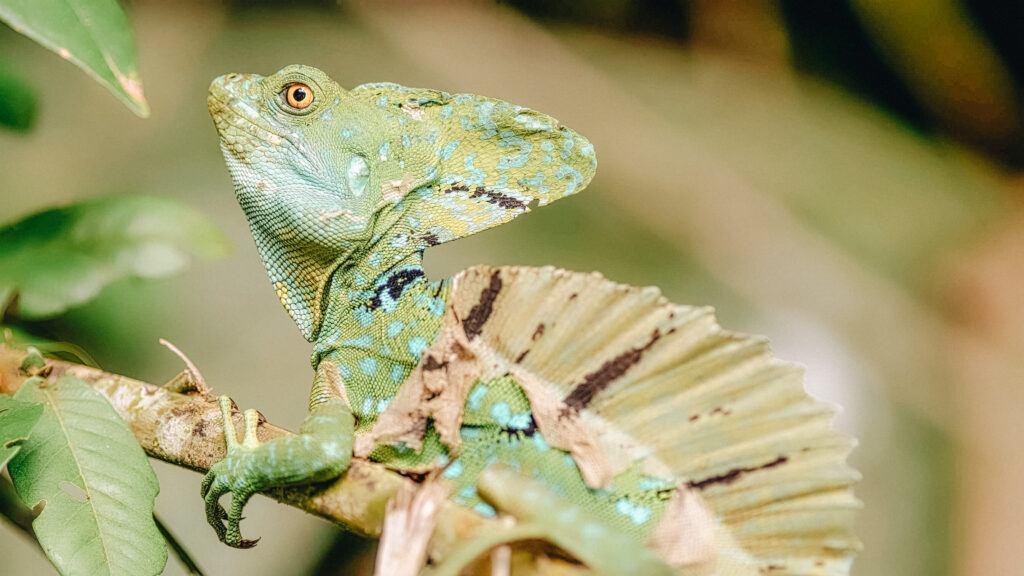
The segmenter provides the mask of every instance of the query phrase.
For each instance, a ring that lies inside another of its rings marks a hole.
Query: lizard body
[[[237,526],[249,495],[274,486],[321,481],[344,473],[353,451],[410,474],[437,473],[450,485],[450,499],[487,516],[510,512],[527,527],[548,524],[547,538],[604,574],[668,574],[683,566],[700,573],[745,574],[772,566],[779,573],[845,574],[854,542],[843,520],[816,538],[803,538],[791,566],[780,563],[786,548],[774,543],[767,552],[752,550],[730,532],[715,490],[730,498],[730,483],[757,472],[774,484],[798,461],[792,440],[771,441],[770,455],[743,450],[716,463],[679,463],[669,442],[684,419],[665,376],[691,354],[710,363],[705,375],[688,376],[698,391],[720,362],[767,357],[762,343],[734,345],[701,310],[673,306],[653,292],[615,285],[601,278],[548,269],[472,268],[452,280],[428,281],[421,266],[424,249],[507,222],[530,208],[580,191],[597,168],[591,144],[548,116],[498,100],[381,83],[344,90],[316,68],[292,65],[269,77],[232,74],[214,80],[208,101],[240,202],[278,297],[314,349],[310,412],[296,437],[259,445],[251,433],[240,443],[226,430],[229,453],[203,480],[208,518],[224,542],[248,547]],[[807,494],[827,493],[839,510],[856,507],[847,488],[856,476],[841,463],[849,444],[827,433],[821,466],[836,477],[807,486]],[[745,444],[733,425],[709,424],[711,454]],[[796,414],[818,426],[827,414],[804,397],[797,377]],[[766,505],[804,493],[751,490],[745,506]],[[616,415],[615,408],[630,405],[642,388],[653,405]],[[717,419],[726,412],[720,405],[688,418]],[[522,491],[515,488],[496,464],[522,476]],[[233,492],[230,514],[219,508],[218,497]],[[645,423],[639,414],[661,405],[667,408]],[[648,430],[655,421],[670,423],[670,430]],[[247,428],[255,427],[255,412],[246,412]],[[623,536],[635,549],[621,550]],[[710,505],[696,494],[707,490]]]

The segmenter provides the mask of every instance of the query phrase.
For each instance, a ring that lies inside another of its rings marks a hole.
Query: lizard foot
[[[222,542],[237,548],[248,548],[255,545],[257,541],[242,538],[239,527],[244,506],[253,494],[272,488],[314,483],[333,479],[343,474],[350,464],[354,434],[354,419],[346,402],[339,400],[322,401],[311,408],[297,435],[276,437],[260,444],[257,436],[260,414],[252,409],[244,411],[245,435],[241,442],[237,441],[231,414],[233,402],[226,396],[220,396],[219,401],[227,450],[225,458],[212,466],[203,481],[201,493],[205,501],[207,519]],[[231,506],[226,512],[218,500],[227,493],[232,493]]]
[[[220,396],[219,403],[222,414],[227,453],[225,458],[211,467],[202,482],[201,494],[205,501],[207,519],[223,543],[236,548],[251,548],[259,541],[243,539],[240,530],[243,508],[252,495],[269,486],[263,486],[264,475],[260,473],[260,459],[255,452],[259,445],[256,432],[259,416],[256,410],[251,409],[244,411],[245,433],[242,443],[237,442],[234,425],[231,416],[231,400],[226,396]],[[229,492],[233,495],[229,513],[220,505],[219,499]]]

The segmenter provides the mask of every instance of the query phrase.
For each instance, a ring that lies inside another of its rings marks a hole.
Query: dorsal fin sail
[[[851,526],[860,504],[850,488],[860,477],[845,461],[855,442],[831,429],[835,408],[809,396],[803,388],[801,367],[772,358],[766,339],[721,330],[710,309],[671,304],[655,288],[636,288],[614,283],[595,273],[583,274],[552,268],[477,266],[456,275],[439,343],[424,353],[425,358],[447,354],[436,346],[466,349],[481,381],[511,373],[529,396],[537,426],[551,444],[572,452],[587,482],[596,486],[635,465],[651,475],[675,479],[679,508],[671,505],[652,536],[652,544],[668,561],[689,566],[691,560],[701,564],[699,572],[726,575],[847,575],[859,544]],[[692,534],[675,542],[653,541],[685,530],[662,525],[666,522],[689,522],[705,508],[713,519],[713,555],[694,558]],[[435,426],[444,433],[444,417],[435,414]],[[586,438],[573,437],[572,427],[583,428]],[[424,361],[417,371],[430,370]]]

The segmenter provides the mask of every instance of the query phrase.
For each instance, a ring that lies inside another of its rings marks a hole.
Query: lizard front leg
[[[223,395],[219,399],[227,448],[227,456],[211,468],[203,480],[201,493],[205,501],[207,518],[222,542],[237,548],[250,548],[258,541],[243,539],[239,527],[244,506],[252,495],[270,488],[326,481],[341,475],[350,466],[354,434],[354,418],[346,400],[332,394],[324,395],[325,386],[318,381],[314,383],[309,412],[296,436],[276,438],[261,444],[257,438],[258,413],[251,409],[244,412],[245,434],[241,443],[237,441],[231,414],[231,400]],[[225,512],[218,499],[229,492],[233,495],[230,511]]]

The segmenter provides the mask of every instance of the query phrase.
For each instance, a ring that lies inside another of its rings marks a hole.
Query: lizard
[[[547,540],[602,574],[847,574],[858,544],[850,524],[859,505],[850,488],[859,476],[844,461],[854,443],[830,429],[834,409],[804,393],[800,368],[770,358],[766,341],[721,330],[709,309],[672,305],[656,289],[622,286],[598,276],[548,268],[474,266],[450,279],[429,280],[421,264],[425,249],[505,223],[532,209],[583,190],[597,171],[594,147],[587,139],[545,114],[493,98],[375,82],[346,90],[319,69],[293,64],[269,76],[230,73],[212,82],[207,100],[237,197],[278,298],[313,349],[309,412],[296,436],[258,443],[256,411],[245,410],[246,435],[237,441],[228,397],[220,397],[228,455],[211,468],[201,484],[208,521],[228,546],[251,547],[240,531],[241,512],[250,496],[269,488],[325,481],[343,475],[354,455],[370,458],[417,479],[429,474],[450,486],[449,499],[484,516],[509,516],[528,529],[509,532],[508,539]],[[228,512],[218,502],[231,492]]]

